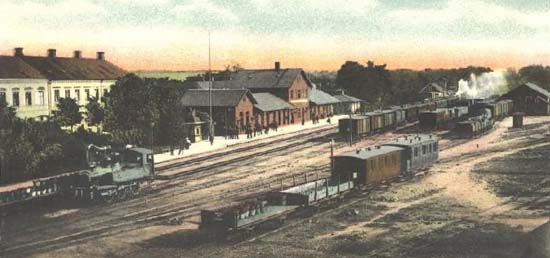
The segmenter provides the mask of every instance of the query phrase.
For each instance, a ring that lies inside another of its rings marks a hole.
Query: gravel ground
[[[550,117],[526,117],[526,130],[509,130],[512,119],[508,118],[498,124],[497,128],[488,134],[445,150],[440,154],[441,159],[425,175],[406,181],[399,181],[355,194],[349,198],[324,205],[317,212],[292,216],[283,227],[255,232],[250,236],[235,236],[229,240],[217,240],[200,234],[193,223],[178,225],[161,224],[95,237],[92,241],[34,255],[36,257],[249,257],[470,257],[474,258],[497,257],[521,257],[525,250],[525,233],[549,220],[550,216],[550,137],[546,136],[550,123]]]

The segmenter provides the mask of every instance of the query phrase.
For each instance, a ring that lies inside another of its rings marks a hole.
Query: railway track
[[[129,215],[95,224],[86,225],[94,230],[86,230],[72,233],[60,238],[55,238],[51,241],[35,241],[36,244],[28,243],[11,247],[4,252],[15,253],[29,249],[41,248],[43,246],[50,246],[54,245],[58,242],[64,242],[76,238],[88,238],[89,235],[100,234],[104,234],[109,228],[113,230],[118,228],[136,224],[141,224],[145,222],[149,223],[153,223],[166,218],[171,215],[176,214],[181,217],[194,216],[205,205],[213,202],[212,198],[204,199],[200,202],[193,202],[189,200],[185,200],[181,202],[173,203]],[[220,196],[214,197],[215,199],[226,198],[236,195],[241,195],[242,191],[251,192],[255,192],[260,188],[270,190],[271,188],[265,186],[271,184],[291,176],[290,175],[279,177],[274,177],[264,181],[261,185],[252,184],[232,190],[227,191]],[[229,180],[217,180],[217,182],[209,182],[208,185],[200,184],[193,188],[183,188],[184,191],[176,193],[177,195],[199,191],[217,185],[225,184],[231,181],[237,180],[241,177],[234,177]],[[40,227],[35,230],[23,232],[20,234],[31,234],[40,232]],[[159,193],[158,199],[164,198],[171,193]],[[312,142],[312,145],[321,145],[326,142],[321,141],[319,142]],[[194,207],[191,211],[195,213],[187,213],[188,206]],[[240,173],[248,174],[252,171],[248,170]],[[305,145],[302,149],[312,147],[309,145]],[[189,175],[190,176],[195,175],[199,177],[200,173]],[[53,225],[44,225],[44,228],[50,227]],[[103,227],[97,224],[107,225]],[[296,148],[300,145],[294,144]],[[277,150],[282,152],[282,149]]]
[[[321,166],[314,166],[308,169],[302,169],[298,171],[286,172],[278,176],[271,176],[258,182],[238,185],[228,189],[218,191],[212,189],[224,185],[235,184],[253,174],[261,174],[276,168],[281,164],[271,165],[259,170],[252,165],[271,159],[270,155],[284,156],[287,162],[295,158],[302,158],[306,159],[328,153],[328,149],[322,144],[327,144],[332,133],[321,133],[298,141],[289,139],[285,146],[279,146],[263,150],[263,154],[255,157],[238,158],[221,161],[217,163],[209,165],[208,169],[188,173],[189,163],[181,163],[183,168],[168,182],[161,184],[161,188],[151,195],[140,196],[138,199],[106,206],[100,217],[106,216],[116,209],[121,210],[138,210],[133,212],[105,220],[99,219],[76,230],[47,240],[41,240],[13,245],[3,251],[9,254],[26,254],[50,248],[58,247],[64,243],[75,243],[75,241],[84,241],[94,238],[136,229],[157,223],[173,218],[183,220],[196,217],[201,209],[218,205],[225,205],[233,199],[246,195],[269,191],[282,185],[286,187],[291,185],[290,179],[305,173],[310,177],[316,175],[327,175],[330,171],[328,164]],[[229,174],[232,168],[224,169],[232,163],[241,167],[253,166],[252,168],[240,170],[227,177],[215,178],[191,186],[187,185],[177,186],[186,181],[198,181],[206,179],[212,176]],[[55,225],[47,224],[13,235],[17,237],[26,234],[36,234]],[[66,223],[71,224],[95,215],[95,213],[81,215],[71,221],[60,221],[59,226],[63,227]],[[290,157],[282,154],[289,154],[301,150],[309,150],[304,154]],[[203,190],[211,193],[198,200],[195,195]],[[383,141],[388,139],[382,135],[377,135],[375,141]],[[347,143],[337,143],[337,148],[345,146]],[[144,208],[144,197],[150,208]],[[187,197],[178,200],[182,195]]]

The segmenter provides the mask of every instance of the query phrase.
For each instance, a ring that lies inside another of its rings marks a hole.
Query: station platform
[[[179,148],[175,148],[173,156],[170,152],[159,153],[154,155],[155,163],[165,162],[170,160],[218,150],[253,141],[270,138],[278,136],[301,131],[330,125],[337,126],[338,124],[338,120],[349,115],[336,115],[331,118],[331,124],[327,124],[327,119],[320,119],[318,123],[314,125],[312,121],[307,121],[304,125],[300,124],[296,124],[279,127],[277,131],[270,130],[268,135],[264,134],[248,139],[246,134],[239,135],[239,139],[226,139],[222,136],[216,136],[212,145],[206,140],[196,143],[191,144],[188,150],[184,150],[182,154],[178,154]]]

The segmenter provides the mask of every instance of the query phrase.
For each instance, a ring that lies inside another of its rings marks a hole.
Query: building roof
[[[523,84],[524,85],[535,91],[536,91],[541,94],[547,96],[545,97],[550,97],[550,92],[549,92],[541,87],[533,83],[528,82]]]
[[[245,70],[241,70],[231,73],[231,79],[223,81],[213,81],[212,86],[213,88],[224,89],[222,88],[231,89],[240,89],[244,88],[249,89],[282,88],[289,88],[299,75],[301,75],[311,87],[311,83],[307,79],[305,72],[301,69],[293,68],[291,69],[259,69],[253,70],[249,69]],[[209,81],[199,81],[195,82],[196,88],[208,89],[209,85]]]
[[[333,97],[340,101],[338,102],[346,103],[363,102],[361,99],[355,98],[355,97],[344,94],[340,94],[338,95],[334,95]]]
[[[365,160],[372,157],[379,155],[388,153],[396,151],[400,151],[404,150],[403,148],[394,146],[387,146],[381,145],[383,146],[378,146],[370,147],[359,149],[356,151],[347,152],[342,154],[336,155],[333,157],[347,157],[360,159]]]
[[[444,93],[445,89],[444,91],[443,87],[438,84],[434,82],[430,82],[432,83],[429,83],[418,92],[420,93],[424,93],[437,92]]]
[[[248,90],[244,89],[212,89],[212,107],[234,107],[238,105],[241,100],[246,94],[250,94]],[[209,107],[209,91],[201,89],[193,89],[185,92],[180,102],[185,106],[196,107]]]
[[[19,79],[30,78],[56,80],[115,80],[125,75],[126,71],[115,65],[107,61],[90,58],[77,58],[57,57],[53,58],[36,56],[0,56],[0,78],[10,78]]]
[[[3,79],[46,79],[46,76],[42,74],[36,69],[27,63],[22,60],[21,58],[9,56],[0,56],[0,78]]]
[[[416,135],[408,136],[397,138],[388,142],[387,142],[382,145],[399,146],[411,146],[416,145],[422,143],[433,142],[438,141],[438,140],[437,136],[433,135],[423,134],[419,134],[421,135]]]
[[[334,104],[340,102],[340,101],[329,94],[325,92],[314,87],[310,90],[309,95],[309,101],[316,105],[325,105]]]
[[[256,103],[254,107],[264,112],[279,110],[292,109],[294,109],[294,106],[279,98],[272,94],[268,93],[253,93],[252,95]]]

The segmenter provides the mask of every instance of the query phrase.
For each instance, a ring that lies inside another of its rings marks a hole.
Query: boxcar
[[[350,118],[343,118],[339,120],[339,132],[343,134],[349,134],[350,130],[350,124],[351,126],[351,131],[353,135],[358,136],[362,136],[371,133],[371,124],[370,117],[366,116],[353,116]]]
[[[380,112],[369,112],[365,114],[365,115],[369,117],[371,122],[371,131],[374,132],[379,132],[383,130],[384,128],[385,123],[384,118],[384,114]]]
[[[403,151],[401,155],[402,165],[402,172],[405,174],[411,175],[415,172],[423,168],[431,166],[438,158],[438,139],[436,136],[423,134],[424,135],[408,136],[402,137],[383,144],[383,146],[393,146],[403,148]]]
[[[404,148],[392,146],[377,146],[360,149],[354,151],[341,154],[333,157],[333,163],[332,178],[355,178],[358,185],[375,184],[388,179],[399,176],[401,173],[401,153]]]
[[[406,124],[406,110],[399,106],[392,106],[391,108],[395,114],[395,122],[396,126],[400,126]]]
[[[425,111],[420,113],[419,116],[419,125],[421,129],[426,130],[432,130],[437,129],[443,127],[450,121],[450,117],[449,110],[447,109],[438,109],[434,111]]]

